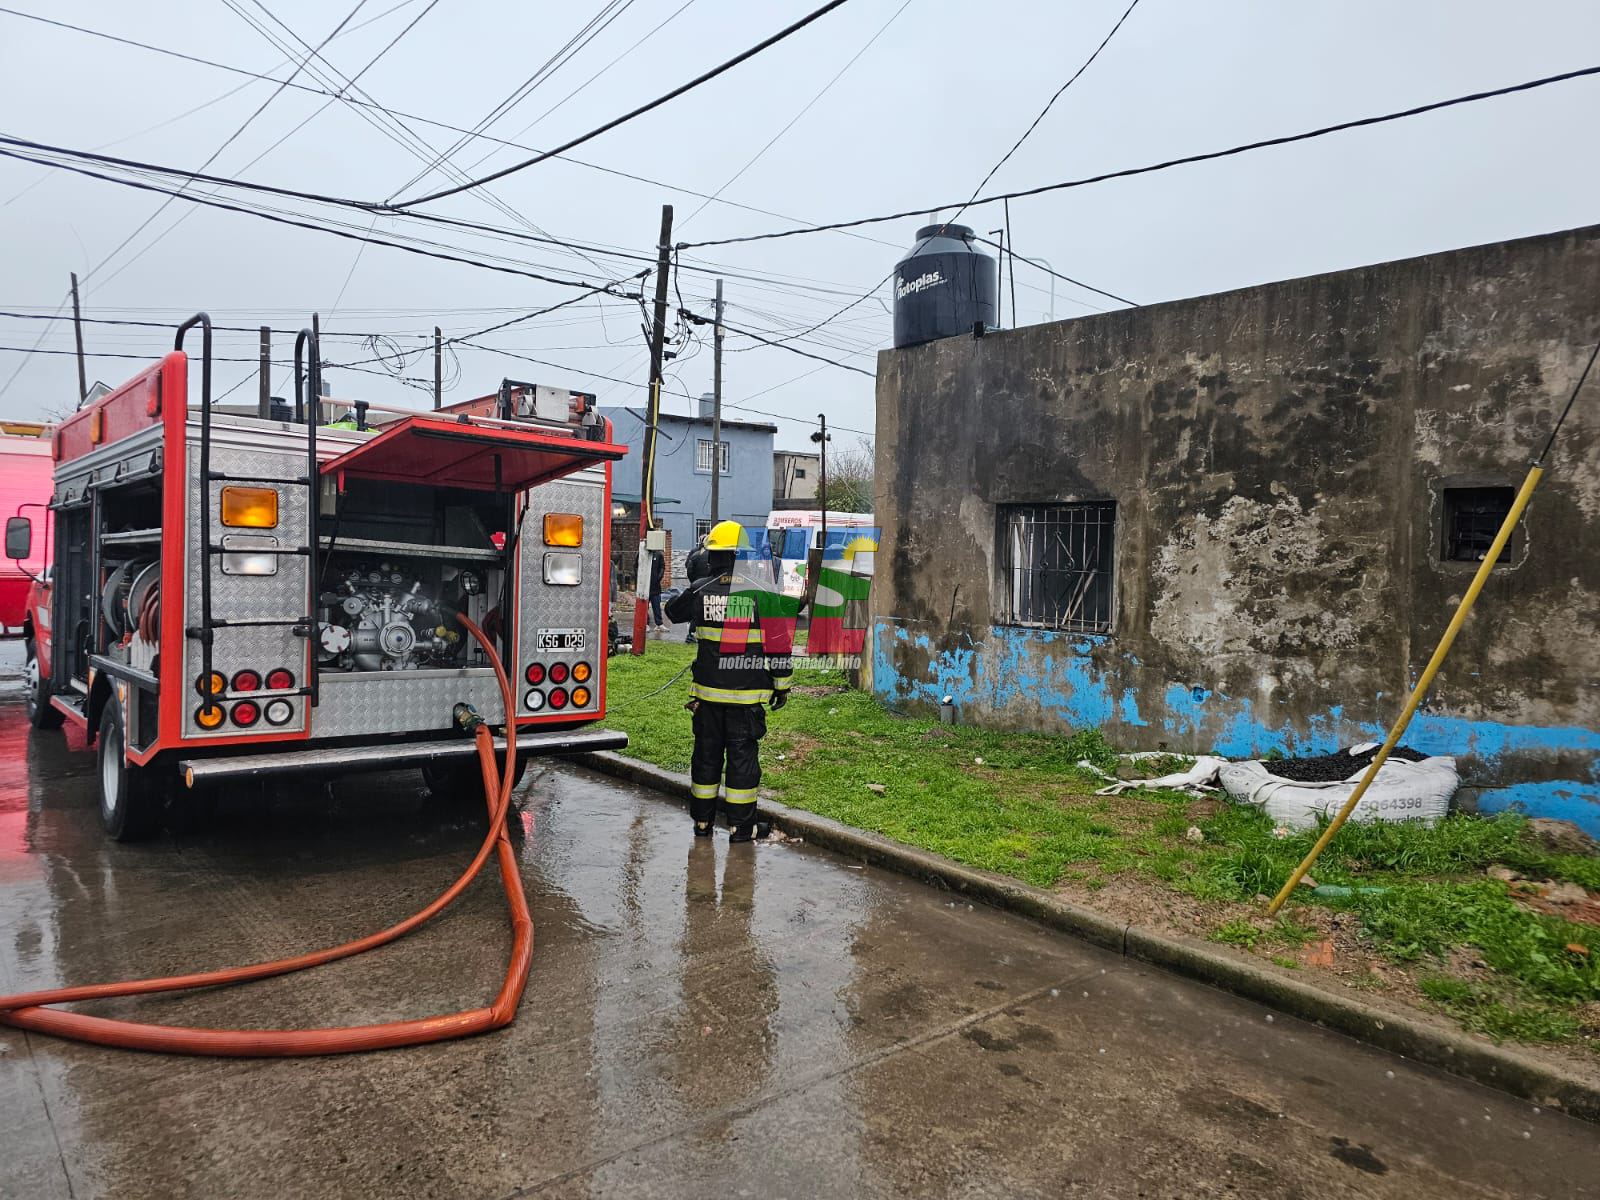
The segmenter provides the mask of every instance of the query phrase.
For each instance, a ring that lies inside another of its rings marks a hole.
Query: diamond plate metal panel
[[[468,668],[456,670],[386,671],[325,674],[320,677],[321,697],[314,716],[312,738],[445,730],[452,727],[454,705],[459,702],[469,703],[488,719],[497,723],[503,719],[500,690],[491,668]]]
[[[523,576],[519,606],[517,663],[507,665],[518,685],[518,712],[526,716],[535,713],[524,704],[528,688],[522,674],[530,662],[588,662],[596,670],[589,684],[592,699],[587,706],[565,708],[566,713],[580,715],[598,710],[601,698],[598,694],[599,660],[605,655],[606,597],[601,594],[603,531],[606,520],[603,469],[593,469],[533,489],[521,532]],[[583,516],[582,581],[577,587],[544,584],[543,516],[547,512],[574,512]],[[588,648],[582,654],[536,654],[536,631],[541,628],[582,628],[588,631]],[[540,715],[551,715],[553,709],[543,708]]]
[[[309,559],[304,555],[280,555],[275,576],[224,575],[220,555],[205,556],[201,542],[201,488],[197,433],[188,445],[187,562],[184,625],[198,626],[201,615],[201,570],[211,572],[212,614],[217,619],[300,618],[307,614]],[[275,667],[288,667],[302,686],[306,681],[307,641],[286,626],[218,627],[213,638],[213,669],[227,677],[246,667],[264,674]],[[286,445],[283,449],[247,449],[214,443],[212,449],[212,470],[225,474],[270,479],[297,478],[305,473],[306,457]],[[272,534],[284,547],[309,545],[310,498],[304,485],[279,484],[279,522],[275,529],[243,531],[255,534]],[[193,720],[200,700],[192,685],[204,669],[200,640],[187,638],[182,685],[195,700],[185,707],[184,737],[238,736],[240,729],[228,723],[215,730],[205,730]],[[286,725],[271,727],[260,721],[249,732],[287,734],[303,731],[307,701],[293,697],[295,715]],[[217,519],[223,482],[212,480],[206,490],[212,508],[212,540],[219,544],[225,530]]]

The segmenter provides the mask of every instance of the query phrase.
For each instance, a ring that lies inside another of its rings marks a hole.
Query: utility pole
[[[259,359],[258,416],[264,419],[269,418],[271,414],[270,350],[271,346],[271,327],[262,325],[259,329]]]
[[[86,370],[79,299],[78,276],[72,272],[71,280],[77,364],[78,368],[80,405],[87,395]]]
[[[719,498],[722,395],[723,309],[723,280],[719,277],[716,282],[714,320],[713,405],[713,443],[710,506],[710,517],[713,527],[719,520]]]
[[[434,409],[439,410],[442,406],[442,336],[440,327],[436,326],[434,330]]]
[[[315,368],[311,373],[320,383],[321,377],[320,342],[320,314],[314,312],[312,318],[312,350],[316,360]],[[322,409],[320,387],[317,395],[313,395],[309,420],[316,425],[321,425]]]
[[[820,470],[819,477],[821,522],[820,543],[814,554],[807,552],[807,575],[804,588],[803,608],[811,609],[820,579],[821,565],[826,552],[828,503],[827,496],[826,449],[829,438],[827,431],[825,414],[818,414],[820,429],[810,435],[810,440],[820,445]]]
[[[672,205],[663,205],[658,247],[654,309],[650,340],[650,371],[646,422],[640,466],[640,533],[636,574],[636,600],[633,631],[632,654],[643,655],[645,641],[651,558],[647,548],[648,536],[653,524],[654,458],[660,407],[673,211]]]

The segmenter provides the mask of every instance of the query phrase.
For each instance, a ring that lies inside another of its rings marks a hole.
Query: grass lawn
[[[1485,819],[1453,815],[1431,830],[1410,824],[1347,826],[1312,870],[1317,882],[1387,889],[1323,902],[1309,896],[1269,923],[1256,897],[1273,894],[1315,840],[1315,832],[1279,836],[1261,813],[1180,793],[1145,791],[1110,797],[1093,795],[1103,780],[1077,766],[1084,759],[1114,770],[1116,750],[1092,729],[1069,737],[991,732],[895,715],[834,672],[800,671],[788,707],[770,715],[763,750],[763,788],[785,803],[1043,887],[1069,892],[1098,907],[1135,905],[1139,919],[1172,925],[1174,911],[1188,914],[1182,931],[1243,947],[1290,970],[1323,965],[1338,949],[1345,985],[1395,991],[1493,1037],[1600,1047],[1600,930],[1529,910],[1514,900],[1506,883],[1484,876],[1485,868],[1499,863],[1530,878],[1569,881],[1600,891],[1600,859],[1556,856],[1523,842],[1520,817]],[[653,641],[642,658],[619,656],[608,661],[608,725],[630,734],[629,755],[676,771],[687,771],[692,742],[686,692],[693,646]]]

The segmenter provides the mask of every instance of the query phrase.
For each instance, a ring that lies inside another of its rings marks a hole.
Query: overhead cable
[[[461,185],[407,200],[393,206],[402,209],[448,197],[502,178],[559,155],[655,109],[717,77],[792,35],[844,4],[847,0],[829,0],[825,4],[783,29],[714,68],[663,95],[555,148]]]
[[[1397,121],[1435,111],[1527,91],[1600,74],[1600,66],[1592,66],[1494,89],[1486,90],[1379,115],[1346,121],[1299,133],[1254,141],[1225,149],[1194,154],[1146,165],[1005,193],[998,193],[970,202],[968,207],[1028,197],[1158,172],[1177,167],[1226,158],[1263,149],[1302,142],[1345,131]],[[677,249],[690,249],[764,241],[814,233],[845,230],[924,215],[944,209],[964,206],[957,201],[889,214],[765,233],[677,244]]]

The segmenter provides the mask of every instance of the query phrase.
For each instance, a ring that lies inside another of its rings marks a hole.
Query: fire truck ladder
[[[214,629],[225,627],[289,627],[297,635],[311,640],[315,630],[316,560],[314,550],[319,504],[319,477],[316,433],[320,407],[320,346],[316,331],[304,327],[297,335],[294,354],[296,397],[295,420],[304,423],[307,431],[307,468],[305,476],[278,478],[236,475],[211,470],[212,368],[212,321],[204,311],[181,324],[175,337],[175,350],[182,351],[186,332],[198,324],[202,329],[202,375],[200,459],[202,502],[200,506],[201,536],[205,564],[201,574],[201,622],[186,629],[187,637],[199,640],[202,648],[202,679],[209,682],[213,674]],[[215,618],[212,611],[212,579],[214,558],[226,552],[223,545],[213,542],[210,484],[215,481],[259,485],[305,486],[308,495],[307,520],[310,541],[304,545],[256,549],[252,553],[307,557],[306,614],[288,617]],[[306,696],[313,707],[319,702],[317,654],[309,653],[305,684],[291,693]],[[309,413],[304,402],[308,381],[312,399]],[[302,356],[308,342],[310,346],[309,373]]]

